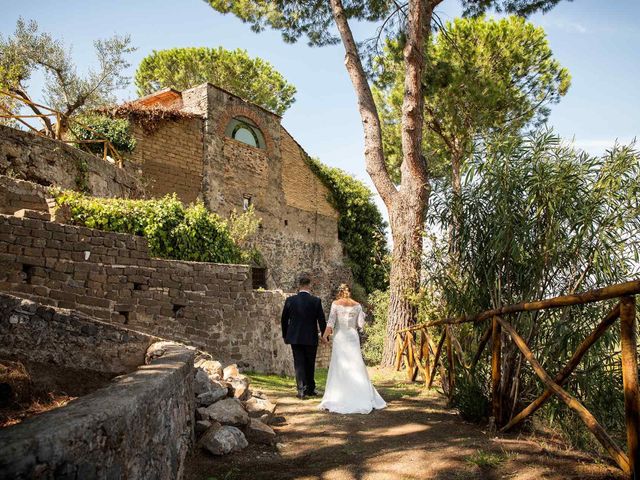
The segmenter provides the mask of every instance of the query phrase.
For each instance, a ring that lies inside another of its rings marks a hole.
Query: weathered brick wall
[[[202,119],[195,117],[172,120],[159,121],[154,131],[148,132],[144,131],[142,127],[132,121],[133,135],[136,140],[136,147],[129,157],[141,170],[148,194],[156,197],[175,192],[184,203],[194,202],[200,194],[202,186],[203,162],[203,132]]]
[[[0,430],[0,480],[65,478],[72,479],[122,479],[140,480],[147,479],[170,480],[182,478],[185,458],[193,441],[194,411],[193,374],[194,352],[175,345],[167,354],[130,374],[116,378],[109,386],[77,399],[66,406],[39,415],[14,426]]]
[[[48,212],[48,207],[47,198],[51,196],[48,194],[47,187],[30,182],[0,175],[0,214],[12,214],[21,209],[27,209]]]
[[[135,171],[127,162],[124,168],[119,168],[89,153],[77,149],[64,143],[23,131],[0,125],[0,174],[46,186],[52,185],[65,189],[75,190],[83,183],[92,195],[102,197],[138,198],[143,194]]]
[[[289,133],[284,128],[280,147],[283,166],[282,171],[282,187],[284,191],[285,200],[287,205],[309,212],[336,219],[338,218],[338,214],[328,201],[329,192],[319,179],[308,166],[304,159],[304,153],[301,148]]]
[[[263,221],[255,243],[262,254],[268,269],[268,287],[292,290],[301,271],[313,273],[316,283],[316,292],[328,303],[334,286],[350,279],[350,272],[345,268],[342,249],[337,232],[337,213],[328,203],[326,189],[304,161],[302,149],[281,125],[279,117],[211,85],[205,84],[182,93],[184,108],[196,112],[205,117],[203,199],[209,209],[225,216],[242,209],[244,195],[250,195],[257,214]],[[266,145],[264,149],[255,148],[226,137],[225,132],[228,123],[237,116],[249,118],[263,133]]]
[[[125,329],[117,325],[101,322],[73,311],[44,306],[29,300],[0,292],[0,358],[47,364],[53,367],[61,367],[120,375],[134,370],[143,364],[148,347],[159,339],[153,336]]]
[[[157,336],[187,343],[208,352],[221,361],[265,372],[292,373],[292,361],[289,349],[281,340],[280,313],[286,295],[278,291],[256,291],[252,289],[251,271],[248,266],[175,261],[150,258],[144,238],[31,219],[23,219],[0,214],[0,290],[51,306],[74,309],[98,319]]]

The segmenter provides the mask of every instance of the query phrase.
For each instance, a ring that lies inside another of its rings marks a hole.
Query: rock
[[[171,348],[181,345],[174,342],[161,341],[153,343],[147,350],[145,357],[145,364],[150,364],[150,362],[165,355]]]
[[[244,405],[250,417],[254,418],[258,418],[265,423],[268,424],[270,423],[276,409],[276,405],[265,399],[254,396],[246,401]]]
[[[197,420],[195,426],[195,432],[196,436],[199,436],[206,432],[212,425],[211,421],[205,420]]]
[[[257,418],[260,420],[260,421],[267,425],[271,425],[273,422],[273,415],[268,414],[264,414]]]
[[[239,426],[244,426],[249,424],[249,417],[247,413],[244,409],[241,402],[237,399],[233,398],[226,398],[213,404],[206,408],[198,408],[197,411],[198,415],[201,415],[203,419],[207,419],[211,421],[216,421],[224,425]]]
[[[251,397],[251,393],[249,389],[249,379],[243,375],[238,374],[237,376],[229,377],[227,380],[230,384],[233,389],[233,396],[241,400],[246,400]]]
[[[239,451],[247,447],[248,443],[246,438],[242,431],[235,427],[229,426],[218,426],[214,425],[203,435],[199,442],[200,446],[215,455],[224,455],[232,452]]]
[[[226,385],[216,381],[212,381],[210,386],[210,390],[204,392],[197,395],[196,400],[197,405],[206,407],[227,396],[228,392],[228,388]]]
[[[220,362],[206,359],[202,359],[195,363],[195,367],[203,369],[208,375],[208,376],[214,380],[218,380],[222,379],[224,374],[222,366]]]
[[[236,364],[232,364],[224,368],[223,373],[223,377],[226,381],[230,377],[235,377],[240,376],[240,373]]]
[[[257,443],[267,444],[271,444],[275,443],[276,435],[272,428],[257,419],[253,418],[250,421],[249,425],[246,426],[245,431],[246,436],[249,441]]]
[[[203,369],[198,368],[195,373],[194,382],[194,394],[197,396],[203,393],[215,390],[218,388],[214,383],[214,382]]]
[[[252,393],[252,396],[261,399],[268,400],[268,398],[265,393],[259,390]]]

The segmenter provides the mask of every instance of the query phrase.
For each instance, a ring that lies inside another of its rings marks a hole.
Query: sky
[[[130,34],[137,49],[130,57],[129,75],[133,74],[141,59],[152,51],[177,47],[203,46],[246,49],[250,55],[266,59],[297,88],[296,103],[285,113],[282,123],[311,156],[320,158],[324,163],[344,169],[372,186],[364,166],[362,128],[352,86],[343,64],[343,51],[340,45],[320,48],[307,46],[304,40],[292,45],[285,43],[278,32],[266,31],[258,34],[231,15],[223,15],[210,8],[204,0],[118,0],[102,1],[0,0],[0,33],[5,36],[14,32],[17,17],[36,20],[42,30],[50,33],[72,48],[72,55],[80,72],[94,64],[93,40],[119,34]],[[547,14],[536,14],[529,20],[545,28],[554,56],[572,73],[571,89],[560,103],[552,107],[549,123],[559,134],[590,153],[597,154],[612,146],[617,139],[624,144],[640,134],[640,28],[636,20],[640,17],[640,3],[636,0],[577,0],[562,2]],[[445,21],[461,15],[458,0],[444,0],[436,12]],[[37,100],[43,83],[43,77],[35,74],[30,83],[30,91]],[[359,39],[369,38],[374,30],[370,25],[357,25],[354,31]],[[117,93],[120,100],[136,98],[133,82],[130,88]]]

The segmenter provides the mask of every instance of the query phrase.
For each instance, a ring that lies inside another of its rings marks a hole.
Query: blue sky
[[[130,58],[132,75],[140,60],[154,49],[193,46],[222,46],[228,49],[241,48],[272,63],[298,89],[297,102],[284,114],[283,124],[310,154],[331,165],[345,169],[371,185],[364,168],[362,129],[351,84],[344,68],[342,46],[311,48],[304,43],[284,44],[278,32],[268,31],[256,34],[234,17],[217,13],[202,0],[164,0],[56,1],[30,0],[21,2],[0,0],[0,32],[4,35],[12,34],[18,16],[37,21],[42,29],[72,45],[72,53],[80,71],[94,62],[92,40],[129,32],[138,49]],[[574,140],[577,145],[593,153],[600,153],[617,139],[625,143],[640,135],[640,30],[636,23],[640,15],[640,3],[636,0],[577,0],[573,2],[564,1],[546,15],[534,15],[530,20],[546,29],[550,44],[557,59],[572,72],[572,88],[559,104],[552,107],[550,123],[563,137]],[[458,0],[445,0],[437,11],[445,21],[460,14]],[[31,82],[33,92],[41,90],[42,78],[35,75]],[[119,95],[122,100],[136,98],[133,86]],[[355,30],[365,39],[372,30],[363,24]]]

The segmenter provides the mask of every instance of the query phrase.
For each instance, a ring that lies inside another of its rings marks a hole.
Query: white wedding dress
[[[365,315],[360,304],[349,306],[338,305],[334,302],[331,307],[328,325],[333,328],[333,340],[331,358],[325,392],[319,407],[321,409],[343,414],[359,413],[368,414],[374,409],[381,409],[386,407],[386,403],[371,383],[362,355],[357,327],[362,328],[364,324]]]

